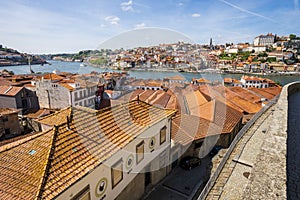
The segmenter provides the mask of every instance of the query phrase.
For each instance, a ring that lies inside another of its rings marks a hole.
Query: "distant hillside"
[[[21,53],[11,48],[3,47],[1,44],[0,46],[0,67],[3,66],[23,65],[27,65],[29,62],[34,65],[35,64],[46,64],[47,62],[39,56],[35,55],[31,55],[26,53]]]

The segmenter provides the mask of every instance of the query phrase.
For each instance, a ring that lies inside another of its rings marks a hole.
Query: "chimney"
[[[137,101],[139,105],[140,102],[139,95],[137,95]]]
[[[71,130],[70,125],[70,123],[69,116],[65,116],[67,117],[67,129],[70,130]]]

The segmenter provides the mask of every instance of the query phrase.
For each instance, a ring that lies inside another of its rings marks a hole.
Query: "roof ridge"
[[[72,106],[67,106],[69,107],[64,108],[54,112],[54,113],[51,114],[40,118],[38,119],[39,121],[49,117],[57,114],[58,113],[71,108],[72,110]]]
[[[50,148],[48,152],[48,155],[47,160],[44,167],[43,174],[40,180],[39,187],[37,191],[36,200],[42,199],[43,191],[44,193],[44,187],[46,186],[46,182],[48,178],[49,174],[50,165],[53,155],[55,151],[55,148],[54,144],[55,144],[59,126],[54,125],[53,129],[50,129],[54,132],[52,136]]]
[[[193,137],[185,131],[185,129],[178,125],[174,122],[171,124],[177,126],[178,129],[179,131],[180,130],[187,136],[193,140],[196,138],[194,137]],[[178,131],[177,132],[175,136],[175,139],[178,133]],[[180,121],[181,123],[181,118]]]
[[[5,144],[2,146],[0,146],[0,152],[3,152],[9,150],[18,146],[34,139],[41,136],[46,134],[52,130],[50,129],[45,131],[44,131],[25,138],[23,138],[19,140],[11,142],[12,143]]]

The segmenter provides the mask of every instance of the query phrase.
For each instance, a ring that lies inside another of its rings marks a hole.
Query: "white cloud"
[[[105,21],[106,21],[113,25],[118,25],[118,23],[120,20],[120,18],[116,16],[107,16],[106,18],[105,16]]]
[[[183,6],[184,5],[181,1],[180,3],[177,3],[176,6],[179,7]]]
[[[133,5],[133,1],[131,0],[127,1],[129,2],[123,2],[119,5],[121,5],[121,9],[126,12],[127,11],[132,11],[133,13],[134,10],[132,6]]]
[[[194,13],[195,14],[191,14],[193,15],[191,16],[196,18],[202,16],[198,13]]]
[[[141,24],[136,24],[135,27],[135,29],[138,29],[145,28],[146,24],[144,23],[139,23]]]

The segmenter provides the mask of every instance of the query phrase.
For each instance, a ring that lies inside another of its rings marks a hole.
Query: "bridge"
[[[285,86],[282,90],[280,97],[266,106],[249,121],[238,134],[228,149],[219,165],[200,194],[192,199],[284,199],[300,199],[300,103],[300,82],[296,82]]]

